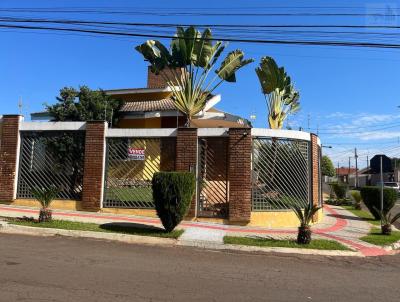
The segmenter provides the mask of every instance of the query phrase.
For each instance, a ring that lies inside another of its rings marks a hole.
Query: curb
[[[387,251],[396,251],[400,250],[400,240],[396,242],[389,245],[383,246],[382,248]]]
[[[42,236],[46,237],[57,236],[61,236],[77,238],[87,238],[121,242],[125,243],[134,244],[157,245],[172,246],[177,244],[177,240],[170,238],[160,238],[156,237],[135,235],[125,234],[98,232],[88,231],[70,230],[50,228],[46,228],[23,226],[8,224],[0,224],[0,233],[17,234],[21,235]]]
[[[366,257],[359,252],[332,250],[300,249],[296,248],[264,247],[249,246],[215,243],[207,241],[192,241],[188,240],[182,241],[169,238],[161,238],[146,236],[112,233],[107,233],[88,231],[84,231],[44,228],[13,225],[3,221],[0,221],[0,233],[24,235],[49,237],[54,236],[62,236],[76,238],[86,238],[120,242],[131,244],[160,245],[163,246],[179,246],[194,247],[213,250],[230,251],[238,251],[254,253],[278,253],[291,254],[314,255],[328,256],[355,257]]]
[[[182,246],[188,246],[214,250],[237,251],[247,252],[254,253],[277,253],[290,254],[313,255],[328,256],[351,257],[366,257],[359,252],[353,251],[329,250],[307,249],[292,248],[274,247],[262,247],[241,245],[227,244],[215,243],[203,241],[178,241],[177,245]]]

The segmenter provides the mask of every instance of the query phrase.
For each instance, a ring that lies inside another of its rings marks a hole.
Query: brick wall
[[[175,170],[180,172],[191,171],[196,172],[197,156],[197,128],[178,128],[177,132],[176,147],[176,153]],[[187,217],[194,217],[196,212],[196,195],[193,199]]]
[[[311,134],[311,165],[312,163],[311,170],[311,196],[313,205],[320,205],[320,173],[319,168],[320,152],[318,144],[318,138],[315,134]],[[318,219],[318,214],[317,214],[313,217],[313,221],[317,221]]]
[[[251,158],[252,146],[251,131],[247,128],[229,128],[228,161],[229,198],[229,221],[234,222],[240,222],[245,223],[250,221],[251,209]]]
[[[19,146],[19,127],[22,117],[18,115],[3,115],[3,121],[1,125],[2,129],[2,135],[0,143],[0,200],[5,201],[10,201],[15,198],[15,187],[16,183],[18,162]]]
[[[84,210],[97,211],[100,209],[104,188],[104,171],[105,149],[105,131],[107,126],[105,122],[101,121],[91,121],[86,124],[85,152],[84,165],[83,191],[82,194],[82,206]]]
[[[162,75],[164,75],[168,78],[172,80],[174,78],[174,74],[172,70],[168,69],[165,69],[162,71],[157,75],[150,70],[150,66],[149,65],[148,69],[147,88],[163,88],[167,87],[166,81],[165,80]],[[181,69],[177,68],[176,72],[179,76],[181,73]]]

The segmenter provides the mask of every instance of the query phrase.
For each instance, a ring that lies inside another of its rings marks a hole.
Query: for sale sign
[[[145,149],[141,148],[137,148],[129,147],[128,151],[128,155],[129,159],[134,160],[145,160]]]

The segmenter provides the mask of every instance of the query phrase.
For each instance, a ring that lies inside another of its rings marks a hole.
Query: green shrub
[[[188,210],[195,191],[195,177],[193,173],[187,172],[159,172],[154,174],[152,181],[153,197],[157,213],[166,231],[171,232],[182,220]]]
[[[347,184],[341,183],[331,183],[330,185],[333,190],[335,194],[337,199],[345,199],[346,197],[347,190],[348,188]]]
[[[376,220],[380,219],[380,214],[376,209],[380,210],[381,206],[380,198],[381,194],[381,188],[377,186],[368,186],[361,188],[361,196],[364,203]],[[383,188],[383,210],[386,214],[392,209],[396,202],[397,198],[397,193],[395,189],[389,188]]]

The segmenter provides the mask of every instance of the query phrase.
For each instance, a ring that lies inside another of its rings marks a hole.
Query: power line
[[[400,44],[384,43],[360,42],[336,41],[320,41],[282,40],[277,40],[247,39],[228,38],[222,37],[210,39],[206,40],[246,43],[269,44],[303,45],[308,46],[330,46],[353,47],[360,47],[383,48],[398,49],[400,48]],[[60,27],[38,26],[15,25],[5,24],[0,24],[0,28],[6,28],[38,30],[55,31],[77,32],[104,35],[139,37],[162,38],[174,38],[174,35],[154,34],[147,34],[128,32],[120,32],[88,29]]]

